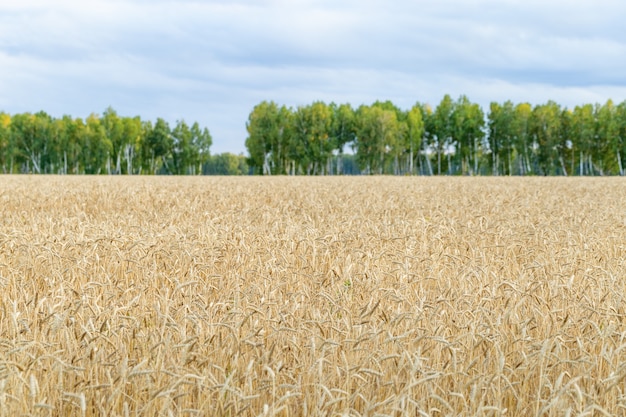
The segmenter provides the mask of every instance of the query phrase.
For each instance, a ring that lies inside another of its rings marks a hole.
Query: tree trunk
[[[472,175],[476,175],[478,171],[478,167],[477,150],[476,139],[474,136],[473,141],[473,151],[472,149],[474,166],[472,173]]]
[[[337,158],[337,162],[336,171],[337,175],[342,175],[342,168],[343,170],[342,163],[342,152],[340,151]]]
[[[271,171],[269,165],[268,159],[269,159],[267,154],[266,153],[264,157],[263,170],[263,175],[271,175]]]
[[[127,145],[124,149],[124,157],[126,161],[127,169],[127,175],[132,175],[132,149],[131,145]]]
[[[431,164],[429,155],[425,155],[430,176],[432,176],[434,175],[432,166]]]
[[[579,171],[580,169],[579,174],[581,176],[585,175],[584,174],[584,157],[583,152],[580,152],[580,157],[579,166],[580,164]]]
[[[419,173],[419,175],[422,175],[423,173],[423,165],[421,156],[419,152],[418,151],[417,158],[417,162]]]
[[[512,161],[512,152],[510,148],[509,147],[508,154],[508,175],[509,176],[513,175],[512,166],[513,166]]]
[[[442,150],[438,149],[437,154],[437,159],[438,157],[437,164],[437,175],[441,175],[441,151]]]
[[[568,172],[567,172],[564,160],[562,156],[560,156],[559,159],[561,166],[563,170],[564,176],[568,176]]]
[[[39,174],[41,173],[40,166],[38,162],[38,158],[36,155],[32,154],[31,155],[31,160],[33,164],[33,167],[36,173]]]

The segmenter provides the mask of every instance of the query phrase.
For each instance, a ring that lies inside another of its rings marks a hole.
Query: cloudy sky
[[[406,109],[418,101],[436,105],[447,92],[455,99],[463,93],[486,109],[490,101],[543,103],[551,99],[565,106],[626,99],[626,0],[215,0],[0,0],[0,110],[11,113],[45,111],[54,116],[83,117],[111,106],[121,115],[153,120],[161,116],[173,124],[181,118],[208,127],[215,141],[211,152],[245,152],[246,120],[254,105],[265,99],[293,107],[319,100],[356,105],[387,99]]]

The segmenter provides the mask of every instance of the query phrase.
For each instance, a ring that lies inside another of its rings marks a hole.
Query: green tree
[[[0,163],[2,166],[2,173],[13,173],[13,162],[15,158],[15,154],[17,153],[17,148],[14,143],[14,138],[11,132],[11,115],[0,111]]]
[[[246,163],[246,157],[243,155],[237,155],[230,153],[220,153],[222,154],[212,155],[206,163],[205,163],[203,172],[207,175],[247,175],[248,171],[248,167]]]
[[[73,119],[69,116],[64,116],[63,118],[65,122],[67,135],[66,138],[67,141],[64,147],[65,173],[80,174],[85,174],[85,168],[83,156],[87,147],[87,128],[83,120],[80,118]]]
[[[429,141],[429,147],[436,153],[437,159],[437,175],[441,175],[442,171],[442,158],[445,153],[449,152],[449,148],[452,144],[453,124],[453,120],[454,104],[450,96],[446,94],[438,105],[433,114],[431,119]]]
[[[452,118],[452,132],[453,144],[455,148],[455,160],[456,164],[461,166],[461,173],[464,175],[477,173],[484,134],[484,113],[478,104],[473,103],[463,94],[454,105],[452,111],[451,120]]]
[[[307,175],[327,174],[331,169],[329,165],[331,160],[332,151],[334,144],[331,139],[332,113],[332,109],[323,102],[316,102],[307,106],[301,106],[297,108],[292,118],[291,140],[289,144],[289,151],[290,159],[296,157],[300,159],[295,163],[306,171]]]
[[[425,124],[422,115],[421,105],[415,104],[408,112],[406,118],[406,127],[407,125],[405,146],[408,153],[408,171],[411,175],[415,173],[415,160],[419,153],[423,136],[425,131]]]
[[[512,175],[513,171],[513,160],[516,154],[514,144],[515,133],[514,129],[515,111],[514,105],[511,101],[507,101],[502,105],[495,102],[490,103],[490,111],[488,116],[489,146],[491,152],[492,164],[492,175]]]
[[[210,159],[210,148],[212,144],[212,136],[207,128],[200,128],[198,122],[194,122],[191,128],[191,137],[194,159],[192,162],[193,166],[198,168],[193,168],[193,173],[202,174],[202,166]]]
[[[332,109],[323,102],[319,101],[313,103],[310,107],[308,114],[310,127],[308,140],[309,146],[314,162],[313,174],[327,174],[332,173],[331,160],[332,152],[334,144],[331,138],[332,118]]]
[[[399,175],[402,171],[400,160],[407,151],[408,146],[408,136],[407,113],[389,101],[382,102],[378,101],[373,104],[373,107],[379,107],[390,115],[395,115],[389,119],[389,129],[383,140],[385,149],[384,155],[387,159],[383,160],[383,171],[380,172],[391,172],[395,175]],[[390,168],[385,171],[385,167]]]
[[[558,148],[559,160],[564,176],[573,175],[575,172],[575,156],[572,139],[573,133],[573,112],[569,109],[565,108],[561,112],[560,132],[559,137]]]
[[[46,163],[47,167],[46,172],[51,173],[66,174],[68,167],[67,154],[66,150],[68,146],[68,141],[69,137],[68,133],[69,127],[66,121],[66,116],[59,118],[53,118],[50,123],[49,128],[49,142],[45,158]]]
[[[362,170],[369,174],[377,173],[382,175],[384,168],[386,155],[393,147],[398,136],[398,131],[399,127],[396,112],[392,110],[385,109],[381,106],[367,106],[363,105],[357,110],[356,131],[356,150],[357,162]]]
[[[154,126],[149,122],[144,123],[143,133],[144,139],[142,143],[143,147],[143,158],[144,166],[150,173],[155,174],[164,168],[166,173],[172,173],[172,169],[168,166],[168,159],[171,155],[173,144],[173,140],[169,125],[163,118],[158,118]]]
[[[248,163],[257,173],[269,175],[274,174],[286,174],[287,152],[289,140],[289,127],[288,123],[290,115],[290,111],[285,107],[279,108],[276,103],[265,101],[255,106],[250,114],[246,126],[248,133],[248,137],[245,143],[250,156]]]
[[[519,155],[519,174],[523,175],[532,174],[533,172],[533,165],[530,159],[534,160],[535,147],[533,146],[529,128],[529,124],[532,112],[532,106],[528,103],[520,103],[515,106],[515,110],[512,129],[513,133],[514,143],[517,155]]]
[[[103,113],[101,120],[101,123],[107,138],[111,145],[111,155],[114,159],[115,167],[113,171],[111,169],[111,160],[107,161],[107,172],[110,173],[121,174],[122,170],[121,165],[123,156],[128,142],[128,138],[125,134],[123,121],[112,107],[108,107]]]
[[[172,169],[174,174],[179,175],[185,175],[193,173],[194,167],[196,166],[197,156],[197,150],[194,145],[192,132],[184,120],[179,120],[171,133],[173,142],[172,153]]]
[[[560,156],[559,151],[560,144],[561,116],[561,109],[559,105],[552,101],[542,105],[538,105],[533,108],[529,124],[534,146],[532,147],[537,150],[537,164],[542,175],[556,175],[556,166],[560,165],[559,160]]]
[[[143,135],[142,122],[139,116],[134,117],[123,117],[123,134],[126,139],[124,142],[123,155],[122,159],[126,161],[126,165],[125,170],[122,166],[123,173],[130,175],[134,174],[134,165],[137,158],[138,160],[136,165],[141,166],[141,152],[143,140]]]
[[[571,136],[573,153],[579,154],[578,162],[579,168],[579,176],[593,173],[592,162],[592,151],[595,139],[595,121],[594,108],[590,103],[584,105],[575,107],[572,114],[571,127]]]
[[[617,158],[618,161],[619,175],[623,176],[626,175],[626,107],[626,101],[624,101],[617,106],[616,117],[618,128]]]
[[[337,152],[336,174],[339,175],[343,173],[343,156],[345,146],[355,141],[355,112],[349,104],[343,104],[336,106],[333,102],[330,106],[332,112],[331,135],[331,141],[333,149]]]
[[[29,113],[18,114],[13,117],[11,122],[13,139],[16,144],[20,156],[20,160],[24,165],[24,171],[28,172],[43,173],[44,156],[46,154],[49,137],[49,126],[52,119],[43,111],[34,115]]]
[[[309,140],[311,127],[310,124],[309,109],[304,106],[298,106],[290,115],[288,124],[289,128],[289,140],[287,144],[286,152],[288,163],[288,173],[292,175],[304,173],[310,175],[313,169],[313,156],[310,150]]]
[[[420,173],[425,173],[432,176],[434,173],[431,162],[432,155],[435,151],[436,137],[434,123],[434,113],[432,108],[428,103],[418,105],[420,111],[422,115],[422,119],[424,124],[424,134],[422,140],[422,148],[421,152],[423,155],[418,160]],[[423,160],[426,166],[422,162]]]
[[[112,150],[112,145],[106,134],[105,130],[98,115],[92,114],[86,118],[86,124],[84,134],[82,157],[82,165],[86,174],[100,174],[106,171],[108,162],[110,162],[110,157]]]
[[[600,175],[612,174],[616,174],[620,172],[619,163],[621,156],[619,153],[619,134],[620,128],[617,113],[617,109],[610,98],[605,104],[596,106],[596,140],[593,147],[594,159],[597,163],[595,166],[597,171]]]

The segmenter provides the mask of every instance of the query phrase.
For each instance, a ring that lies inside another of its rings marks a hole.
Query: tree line
[[[55,118],[44,112],[15,114],[0,113],[0,168],[3,173],[74,174],[173,174],[182,175],[205,174],[247,174],[248,170],[244,155],[221,154],[211,157],[210,152],[212,138],[207,128],[201,128],[197,122],[189,125],[182,119],[172,127],[161,117],[154,122],[142,120],[138,117],[120,117],[115,110],[109,107],[101,115],[93,114],[84,119],[67,116]]]
[[[316,102],[293,109],[266,101],[260,103],[251,111],[246,125],[248,134],[245,145],[249,154],[248,163],[254,173],[270,175],[328,175],[345,173],[346,151],[351,149],[359,174],[428,175],[624,175],[626,160],[626,101],[616,106],[610,99],[604,104],[584,104],[571,109],[563,107],[553,101],[534,106],[527,103],[492,102],[486,115],[483,109],[464,95],[455,100],[446,94],[435,108],[419,102],[407,110],[402,110],[389,101],[353,108],[348,104]]]

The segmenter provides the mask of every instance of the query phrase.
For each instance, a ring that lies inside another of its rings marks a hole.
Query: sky
[[[622,26],[626,15],[626,1],[620,0],[199,0],[0,0],[0,110],[11,114],[44,110],[53,116],[85,117],[112,107],[122,116],[140,116],[144,121],[162,117],[173,126],[179,119],[208,128],[213,138],[212,153],[245,153],[246,122],[253,107],[265,99],[294,108],[317,101],[349,103],[355,107],[386,99],[407,110],[417,102],[436,106],[445,94],[464,95],[487,111],[491,101],[539,104],[552,100],[568,108],[587,103],[620,102],[626,100],[626,32]]]

